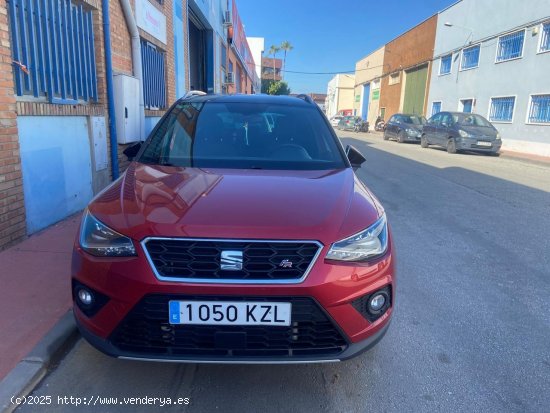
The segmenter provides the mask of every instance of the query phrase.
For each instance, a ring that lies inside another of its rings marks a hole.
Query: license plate
[[[170,324],[206,325],[256,325],[289,326],[291,322],[291,303],[275,302],[234,302],[226,301],[222,302],[218,301],[169,301],[169,320]]]
[[[477,143],[478,146],[490,147],[492,146],[491,142],[479,141]]]

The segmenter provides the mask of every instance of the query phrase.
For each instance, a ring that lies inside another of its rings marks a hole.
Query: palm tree
[[[287,52],[291,51],[294,47],[293,46],[290,42],[285,40],[281,43],[280,50],[283,50],[284,52],[283,67],[283,80],[286,67],[286,60]]]
[[[276,55],[281,49],[280,47],[273,45],[272,44],[270,48],[268,51],[268,55],[273,55],[273,79],[275,82],[275,61]]]

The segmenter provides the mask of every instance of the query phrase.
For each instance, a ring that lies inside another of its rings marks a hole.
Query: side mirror
[[[349,144],[346,148],[346,154],[350,162],[353,169],[355,170],[359,169],[366,160],[365,158],[357,149],[350,145]]]
[[[138,142],[126,148],[123,152],[123,154],[127,157],[129,161],[132,161],[138,153],[142,146],[143,142]]]

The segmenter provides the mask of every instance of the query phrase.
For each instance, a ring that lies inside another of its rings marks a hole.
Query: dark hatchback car
[[[410,114],[394,114],[389,120],[384,131],[384,140],[395,139],[400,143],[409,142],[420,142],[424,125],[426,124],[426,119],[422,116]]]
[[[426,148],[430,145],[437,145],[446,148],[449,153],[457,153],[461,151],[472,151],[485,153],[494,155],[498,155],[502,143],[499,132],[489,121],[480,115],[460,112],[440,112],[431,117],[423,128],[423,132],[421,140],[421,147]]]
[[[337,127],[337,129],[342,130],[354,130],[355,125],[359,120],[360,122],[361,118],[357,116],[345,116],[345,117],[341,119]]]

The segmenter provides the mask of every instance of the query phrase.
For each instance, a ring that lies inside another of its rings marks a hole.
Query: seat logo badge
[[[225,251],[221,251],[221,262],[220,269],[223,270],[234,271],[238,271],[243,269],[243,252],[241,251],[223,250]]]
[[[280,262],[279,267],[284,268],[291,268],[293,267],[293,263],[289,260],[288,259],[284,259]]]

